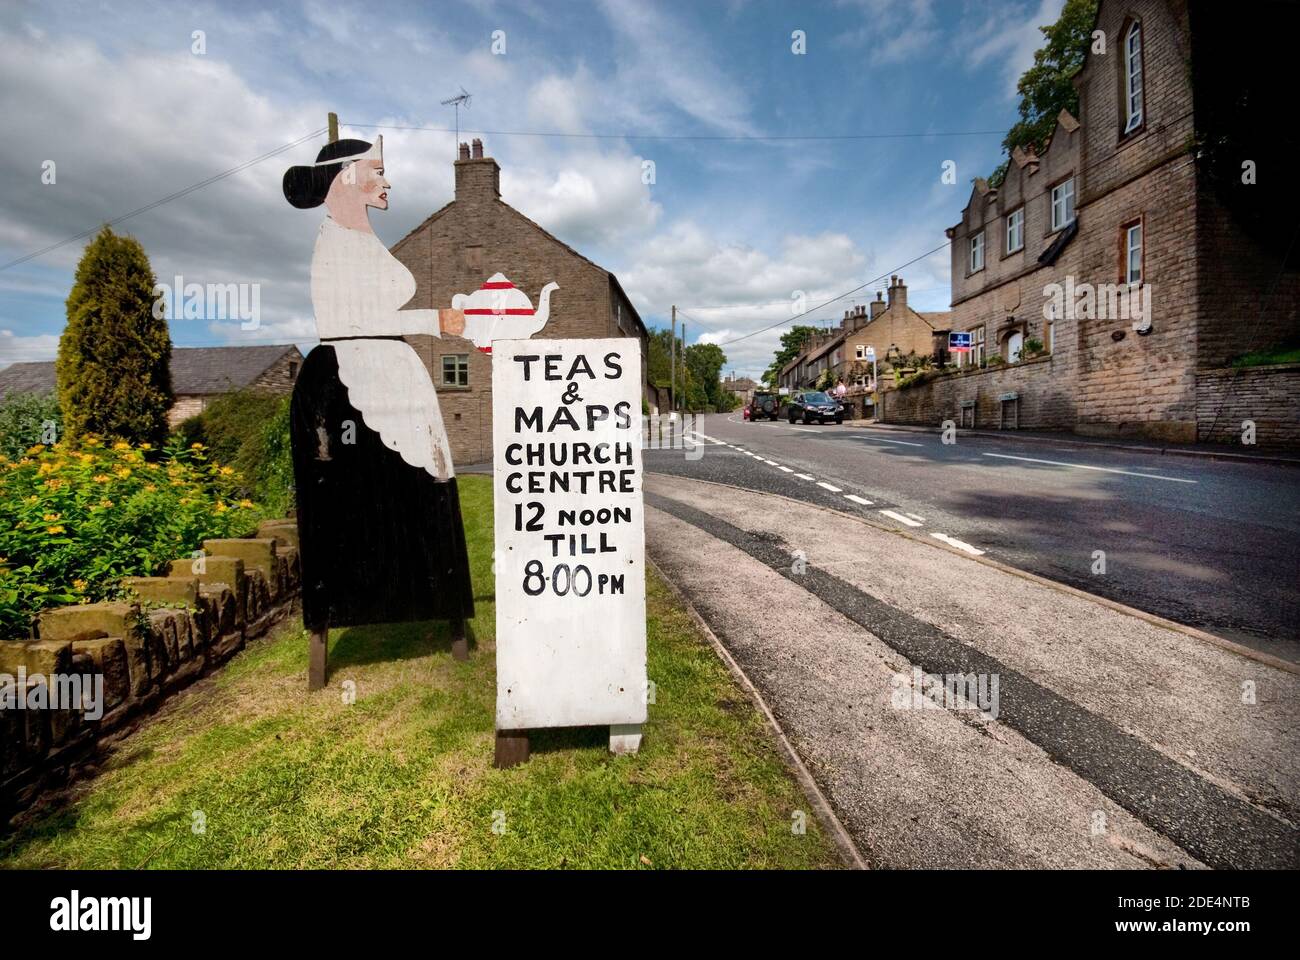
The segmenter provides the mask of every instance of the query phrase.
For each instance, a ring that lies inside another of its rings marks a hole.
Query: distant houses
[[[271,393],[288,394],[291,390],[304,357],[295,345],[257,345],[252,346],[194,347],[173,347],[170,363],[173,390],[175,401],[168,414],[169,425],[175,427],[182,421],[203,411],[215,397],[247,388]],[[0,370],[0,397],[13,393],[52,393],[56,385],[54,361],[17,363]]]

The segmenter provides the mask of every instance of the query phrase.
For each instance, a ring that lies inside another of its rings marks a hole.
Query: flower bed
[[[232,469],[209,460],[202,445],[170,445],[162,451],[87,438],[76,448],[63,444],[33,446],[18,460],[0,457],[0,639],[24,638],[34,614],[51,605],[108,599],[118,595],[121,577],[154,575],[171,560],[199,548],[205,538],[242,537],[254,531],[262,513],[251,501],[236,499],[239,479]]]

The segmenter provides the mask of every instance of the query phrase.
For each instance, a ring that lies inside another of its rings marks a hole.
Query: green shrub
[[[202,413],[183,422],[178,429],[178,435],[186,446],[197,442],[203,444],[215,460],[231,465],[243,479],[240,495],[254,500],[271,515],[283,516],[293,504],[293,472],[289,434],[289,397],[250,390],[244,390],[216,397]]]
[[[46,606],[114,597],[121,577],[158,575],[170,561],[200,548],[205,538],[247,536],[265,514],[238,494],[241,482],[233,469],[210,459],[202,447],[187,448],[174,443],[161,452],[120,442],[109,445],[87,436],[78,448],[61,442],[52,446],[34,445],[16,460],[0,456],[0,638],[25,636],[32,616]]]
[[[45,424],[54,423],[54,439],[62,438],[62,418],[56,396],[52,393],[16,392],[7,394],[0,401],[0,454],[12,460],[20,458],[26,450],[45,439]]]

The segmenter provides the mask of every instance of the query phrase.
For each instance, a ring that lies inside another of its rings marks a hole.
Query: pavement
[[[871,867],[1294,868],[1300,865],[1300,671],[1289,662],[1016,569],[979,526],[951,524],[916,480],[894,500],[881,497],[878,475],[836,481],[834,474],[809,472],[822,445],[875,450],[877,469],[913,459],[948,458],[948,451],[885,453],[849,436],[815,439],[803,459],[775,455],[785,437],[761,425],[740,425],[750,439],[743,452],[727,446],[716,423],[699,428],[709,439],[705,457],[687,462],[680,451],[647,451],[647,551],[713,631],[758,692]],[[1035,469],[1014,464],[991,471],[979,464],[985,494]],[[1129,476],[1104,474],[1095,489],[1132,492]],[[950,467],[977,470],[961,460],[981,454],[968,446]],[[754,469],[774,482],[756,490]]]
[[[698,428],[706,438],[702,456],[687,459],[680,450],[646,450],[645,469],[794,498],[949,543],[1020,569],[1300,664],[1300,467],[1278,463],[1170,455],[1149,449],[1052,436],[983,435],[961,430],[950,445],[935,433],[853,423],[819,426],[743,422],[733,414],[700,417]]]

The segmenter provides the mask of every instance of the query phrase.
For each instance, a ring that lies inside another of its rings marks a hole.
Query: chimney
[[[873,321],[885,310],[886,305],[883,299],[883,292],[877,291],[876,299],[870,305],[870,317]]]
[[[461,143],[459,147],[459,158],[455,164],[455,197],[456,201],[467,200],[494,200],[500,198],[500,168],[494,159],[484,156],[482,142],[477,137],[473,142],[473,152],[471,156],[469,145]]]
[[[891,286],[889,289],[889,307],[892,308],[897,305],[902,309],[907,309],[907,289],[900,276],[891,277]]]

